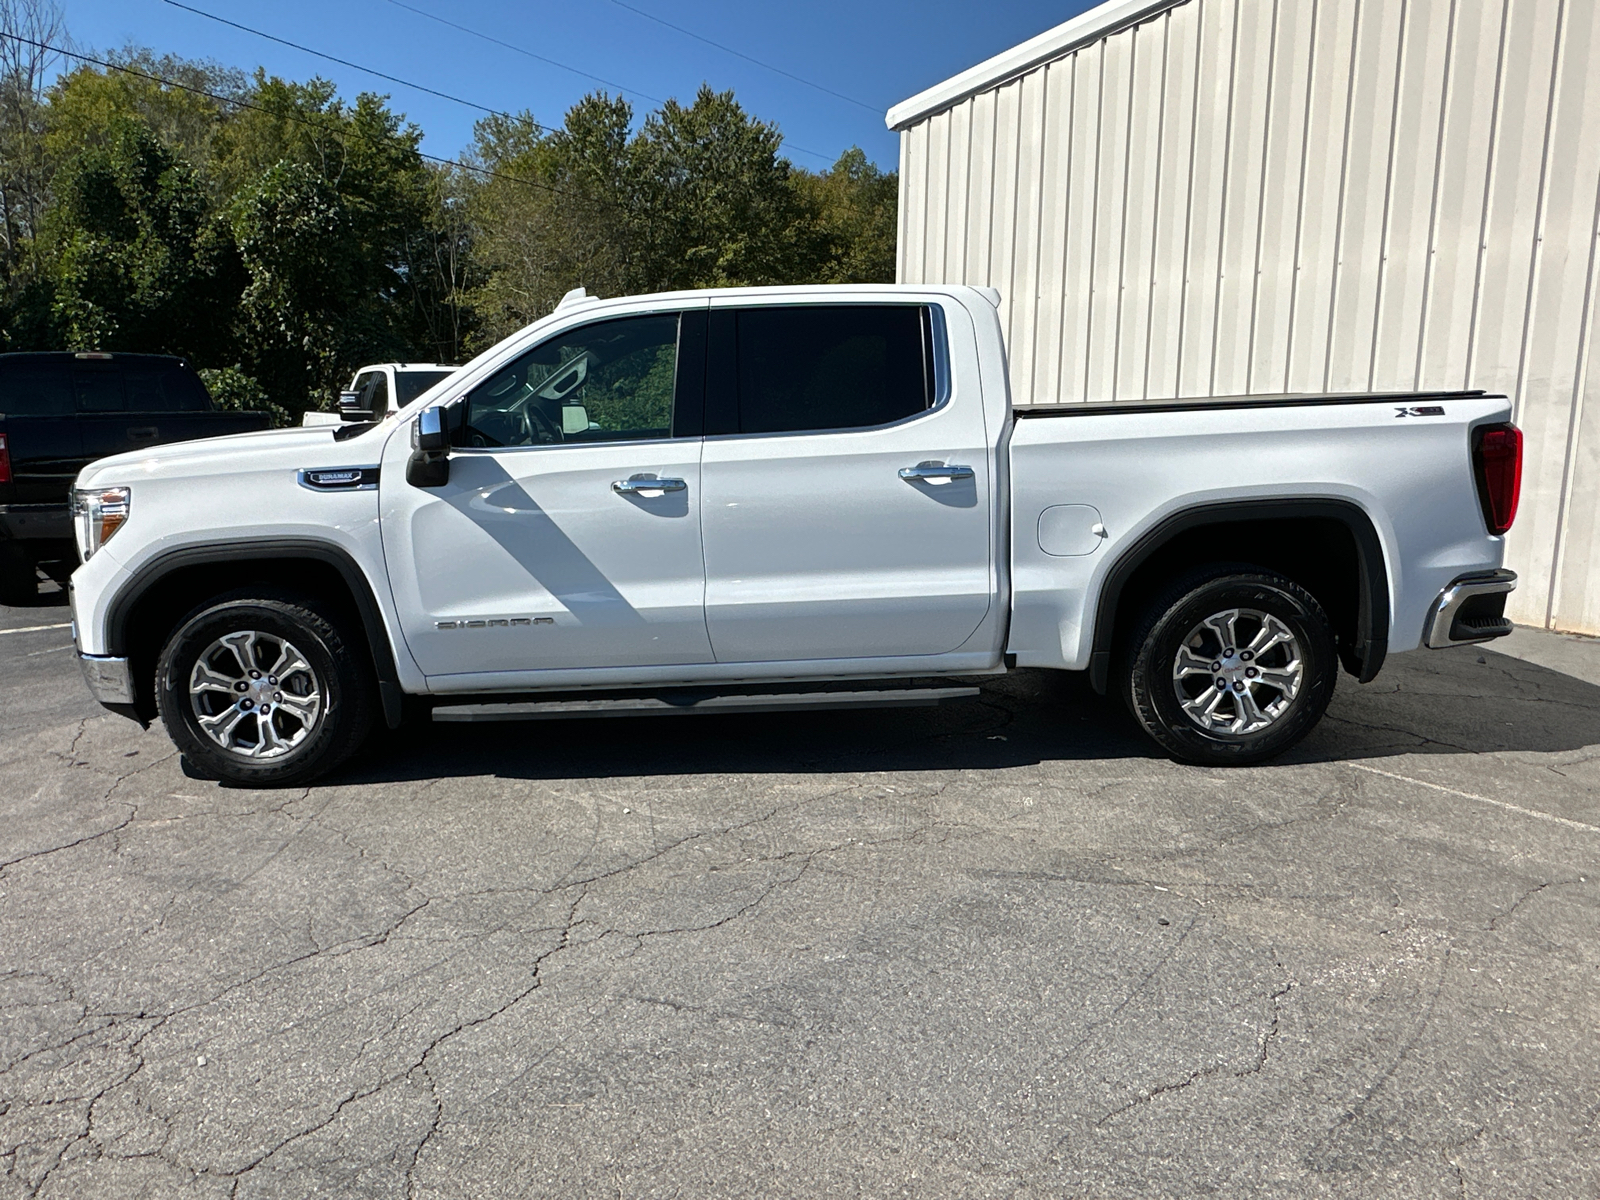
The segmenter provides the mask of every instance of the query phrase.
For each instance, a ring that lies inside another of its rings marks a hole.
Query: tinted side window
[[[453,371],[407,371],[396,373],[397,407],[404,407],[422,393],[450,375]]]
[[[91,413],[124,411],[123,369],[113,363],[90,363],[80,362],[73,365],[72,375],[78,411]]]
[[[738,431],[755,433],[858,428],[887,424],[923,412],[932,405],[933,386],[924,311],[920,306],[859,305],[805,306],[739,310],[737,318]]]
[[[45,415],[60,416],[73,414],[73,404],[66,364],[60,361],[51,362],[24,358],[0,362],[0,413],[19,416]]]
[[[671,431],[679,319],[676,313],[607,320],[567,331],[523,354],[468,395],[465,437],[466,445],[489,447],[667,438]]]
[[[380,371],[374,373],[368,403],[370,410],[376,413],[387,413],[389,409],[389,396],[388,377],[386,372]]]

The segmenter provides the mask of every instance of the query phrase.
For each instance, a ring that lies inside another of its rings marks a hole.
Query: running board
[[[467,704],[434,707],[431,718],[437,722],[473,722],[721,713],[756,713],[781,711],[930,706],[953,700],[979,696],[979,687],[914,688],[752,695],[703,695],[678,699],[647,696],[639,697]]]

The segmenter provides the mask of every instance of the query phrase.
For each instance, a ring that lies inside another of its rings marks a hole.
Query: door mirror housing
[[[347,422],[367,422],[377,419],[366,399],[366,393],[371,389],[340,391],[338,403],[338,412],[341,420]]]
[[[564,405],[561,410],[562,432],[565,437],[587,432],[590,426],[590,422],[586,407],[582,405]]]
[[[412,429],[412,443],[415,450],[426,454],[447,453],[450,445],[450,422],[445,407],[441,405],[434,405],[423,409]]]
[[[459,402],[449,405],[433,405],[423,409],[411,426],[412,456],[408,462],[406,476],[408,484],[419,487],[442,487],[449,482],[449,451],[454,417],[459,407]]]

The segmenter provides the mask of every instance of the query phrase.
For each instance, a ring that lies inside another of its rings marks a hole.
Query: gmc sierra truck
[[[130,450],[142,451],[163,443],[266,429],[271,421],[266,413],[217,412],[203,382],[184,359],[168,356],[94,352],[45,352],[0,354],[0,604],[25,604],[36,595],[39,567],[64,580],[78,560],[68,510],[74,477],[92,460]]]
[[[1477,393],[1242,396],[1013,408],[996,292],[965,287],[854,286],[714,290],[601,301],[575,291],[557,309],[382,419],[252,434],[113,456],[84,470],[74,495],[82,563],[72,578],[74,631],[88,684],[104,706],[146,723],[159,715],[194,771],[249,786],[306,782],[350,756],[378,718],[395,728],[408,709],[455,721],[927,703],[973,692],[974,679],[1018,667],[1086,671],[1096,688],[1117,692],[1161,748],[1192,764],[1254,764],[1293,746],[1322,716],[1340,670],[1370,681],[1390,653],[1476,642],[1507,634],[1504,538],[1517,506],[1522,443],[1505,398]]]

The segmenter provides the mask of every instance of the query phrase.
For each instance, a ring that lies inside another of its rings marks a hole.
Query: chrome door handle
[[[973,478],[974,472],[971,466],[926,462],[913,467],[901,468],[898,473],[902,480],[940,483]]]
[[[612,490],[619,495],[625,495],[649,492],[674,492],[687,490],[687,482],[681,479],[661,478],[650,476],[636,475],[624,480],[614,481],[611,485]]]

